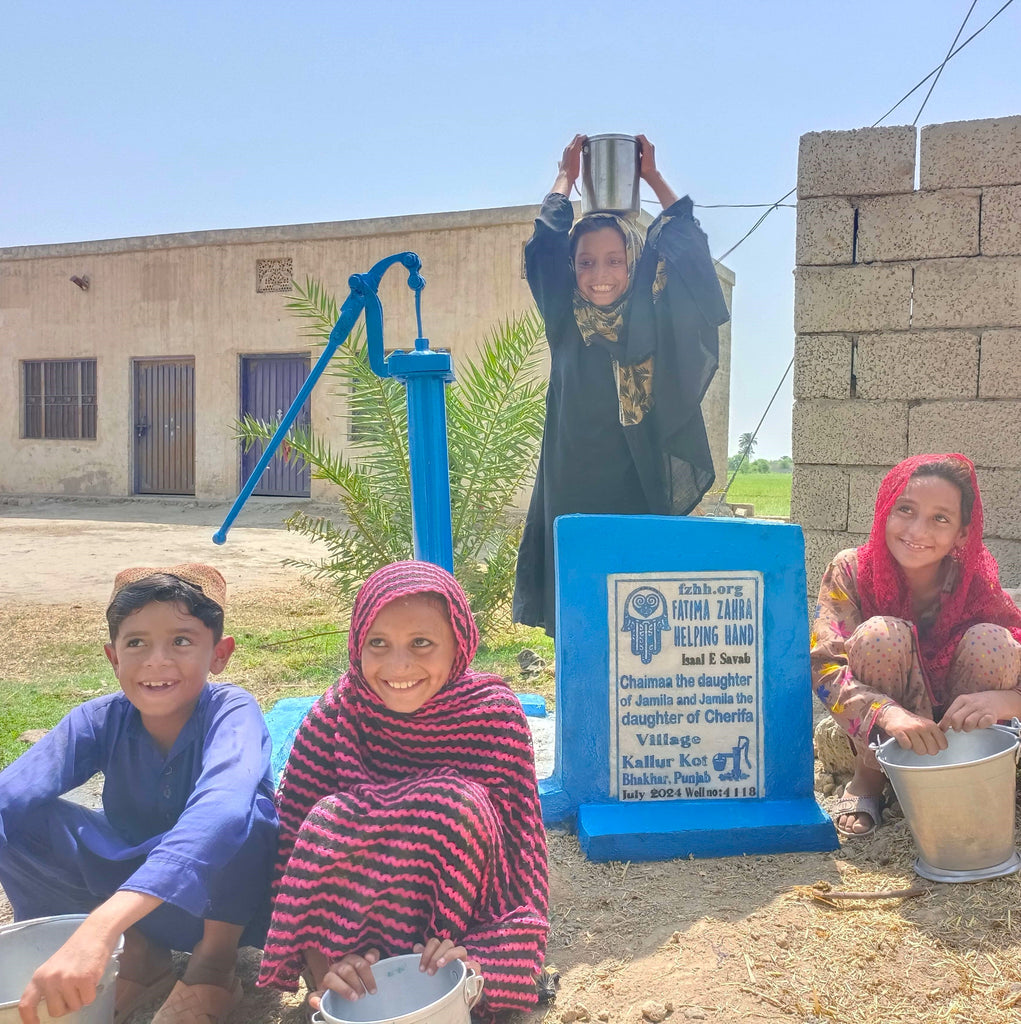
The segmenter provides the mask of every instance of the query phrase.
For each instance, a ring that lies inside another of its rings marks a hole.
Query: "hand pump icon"
[[[292,403],[213,539],[216,544],[224,544],[229,530],[337,349],[348,337],[364,309],[371,370],[379,377],[393,377],[405,385],[407,396],[409,456],[413,527],[414,557],[453,571],[453,564],[448,453],[444,387],[454,380],[450,353],[430,350],[428,339],[422,336],[421,293],[426,283],[420,273],[422,261],[415,252],[401,252],[377,262],[367,273],[351,275],[348,282],[350,290],[325,348]],[[413,351],[396,351],[384,358],[382,305],[377,290],[385,272],[397,262],[409,270],[408,286],[414,291],[418,334]]]

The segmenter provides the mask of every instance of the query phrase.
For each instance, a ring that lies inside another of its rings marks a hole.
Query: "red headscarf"
[[[1021,642],[1021,612],[1000,586],[997,563],[983,543],[983,513],[974,466],[968,458],[960,454],[924,454],[905,459],[889,472],[880,485],[869,540],[858,549],[858,586],[863,619],[878,615],[896,617],[912,621],[914,616],[909,588],[902,570],[890,552],[886,540],[886,528],[888,517],[909,480],[920,466],[948,459],[959,461],[969,470],[974,499],[969,532],[965,544],[950,555],[958,564],[958,580],[953,590],[943,596],[937,617],[931,629],[919,638],[920,656],[932,683],[939,689],[944,680],[952,658],[965,632],[974,624],[986,622],[1006,627]]]

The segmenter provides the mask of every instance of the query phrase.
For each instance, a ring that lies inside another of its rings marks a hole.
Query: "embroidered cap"
[[[165,574],[172,575],[198,588],[207,597],[218,604],[221,608],[225,608],[226,596],[226,582],[221,573],[211,566],[199,563],[184,563],[167,567],[136,567],[123,570],[117,573],[110,601],[125,587],[157,574]]]

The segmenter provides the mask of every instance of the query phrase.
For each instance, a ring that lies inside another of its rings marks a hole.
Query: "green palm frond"
[[[458,363],[455,383],[446,390],[455,573],[466,591],[483,634],[508,618],[521,526],[511,511],[516,497],[534,470],[542,433],[546,384],[537,374],[536,364],[543,338],[542,320],[534,313],[498,323],[474,356]],[[286,526],[323,545],[325,554],[319,561],[288,561],[316,578],[330,580],[345,597],[351,598],[368,575],[383,564],[411,557],[413,548],[405,387],[394,380],[377,378],[370,368],[364,330],[359,326],[334,355],[327,373],[347,403],[352,427],[344,455],[308,429],[292,428],[287,437],[284,456],[305,461],[316,479],[328,481],[336,487],[345,524],[296,512]],[[326,341],[338,316],[338,303],[315,278],[306,278],[286,307],[304,323],[302,335]],[[236,427],[246,449],[273,436],[276,425],[245,416]]]

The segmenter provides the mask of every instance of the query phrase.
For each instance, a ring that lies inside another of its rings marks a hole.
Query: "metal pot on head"
[[[639,189],[640,185],[640,163],[639,144],[635,136],[620,134],[602,134],[588,137],[582,149],[580,186],[582,213],[611,212],[624,216],[636,217],[640,211]]]

